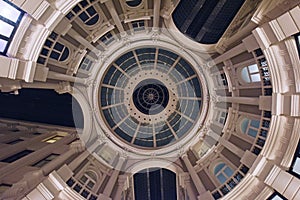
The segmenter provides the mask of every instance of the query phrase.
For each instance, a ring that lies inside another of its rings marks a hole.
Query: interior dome
[[[44,199],[81,200],[219,200],[300,200],[300,58],[300,30],[299,19],[300,13],[299,0],[221,0],[70,0],[0,0],[0,193],[0,199],[8,200],[15,199],[38,200]]]
[[[201,113],[202,99],[202,86],[197,74],[191,65],[185,59],[170,51],[159,48],[149,48],[135,49],[120,56],[117,60],[112,63],[103,76],[99,93],[102,114],[109,128],[118,136],[130,144],[141,147],[161,147],[175,142],[185,136],[195,125]]]

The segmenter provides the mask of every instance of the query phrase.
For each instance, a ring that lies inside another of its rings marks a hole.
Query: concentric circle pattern
[[[149,115],[153,115],[157,114],[161,112],[166,108],[169,101],[169,94],[168,90],[164,84],[158,80],[154,79],[146,79],[138,84],[138,86],[134,89],[133,98],[134,105],[138,110],[144,114]]]
[[[100,98],[100,110],[107,127],[119,138],[126,143],[136,147],[151,148],[156,148],[168,145],[177,141],[184,137],[195,125],[201,112],[202,92],[201,83],[197,74],[191,65],[182,57],[170,51],[159,48],[140,48],[128,52],[121,56],[110,65],[106,71],[101,82],[99,94]]]

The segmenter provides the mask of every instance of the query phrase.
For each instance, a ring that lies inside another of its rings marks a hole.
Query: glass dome
[[[194,125],[201,112],[201,108],[202,86],[197,74],[191,65],[182,57],[168,50],[160,48],[148,47],[150,48],[138,48],[130,51],[122,55],[109,66],[102,79],[99,94],[102,115],[106,122],[106,124],[112,131],[116,135],[122,140],[137,147],[150,148],[157,148],[172,144],[187,134]]]

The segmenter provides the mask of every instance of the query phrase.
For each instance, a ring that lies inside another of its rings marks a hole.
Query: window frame
[[[92,70],[94,63],[93,59],[89,58],[90,57],[85,56],[82,60],[80,64],[79,69],[84,72],[88,72]]]
[[[227,120],[228,114],[227,110],[217,110],[217,115],[216,113],[215,121],[223,126],[224,126]],[[223,119],[223,123],[222,121]]]
[[[134,32],[145,31],[146,29],[146,24],[145,20],[135,20],[137,21],[132,21],[131,23],[132,29]]]
[[[261,123],[260,119],[256,119],[245,117],[241,117],[243,118],[239,121],[238,126],[239,130],[241,133],[242,134],[246,135],[252,138],[256,138],[257,136],[260,132],[261,127]],[[245,120],[248,120],[248,122],[245,132],[243,130],[242,126]],[[259,122],[259,126],[257,127],[251,125],[252,121],[257,121]],[[255,136],[252,136],[249,132],[250,128],[251,129],[255,131],[256,131],[256,132]]]
[[[224,162],[219,162],[214,166],[213,170],[214,176],[218,182],[219,183],[222,185],[227,183],[226,182],[234,175],[234,170],[228,165]],[[221,175],[222,175],[225,177],[225,181],[224,182],[220,182],[222,181],[217,177]],[[223,165],[224,163],[224,165],[219,171],[215,172],[216,168],[221,165]],[[231,170],[231,174],[229,177],[228,174],[224,171],[228,169]]]
[[[98,179],[97,174],[96,172],[89,170],[87,171],[85,171],[80,177],[78,181],[82,184],[82,186],[86,188],[91,191],[93,191],[94,188],[97,184]],[[94,177],[95,175],[96,180],[95,180],[87,173],[93,173]],[[82,179],[84,176],[86,179],[84,182]],[[89,186],[89,183],[93,183],[93,185],[91,186]]]
[[[7,24],[11,26],[13,26],[13,28],[12,32],[11,32],[9,37],[5,36],[1,34],[0,35],[0,39],[6,41],[6,44],[4,49],[2,50],[4,51],[0,51],[0,55],[2,55],[6,56],[11,43],[19,26],[22,19],[25,13],[25,12],[18,7],[16,6],[12,3],[6,0],[1,0],[6,3],[10,6],[20,11],[20,16],[19,14],[18,18],[15,23],[11,20],[0,15],[0,20]]]
[[[79,2],[64,16],[70,21],[78,21],[88,27],[93,27],[97,25],[101,20],[101,16],[99,12],[95,6],[96,5],[93,1],[89,0],[83,0]],[[95,23],[91,24],[86,24],[89,22],[96,17],[98,17],[98,18]],[[91,8],[93,8],[95,12],[96,13],[92,14],[87,10]],[[85,21],[82,17],[83,13],[84,14],[88,17]]]
[[[56,62],[63,63],[67,63],[70,58],[71,53],[72,53],[70,48],[62,42],[60,40],[60,35],[53,31],[50,34],[44,43],[44,44],[38,58],[37,63],[38,63],[42,65],[46,65],[50,59]],[[54,53],[55,54],[59,56],[57,58],[53,57]],[[67,52],[67,56],[63,55]]]
[[[249,84],[253,84],[260,83],[262,80],[260,72],[260,69],[257,63],[252,63],[254,64],[250,64],[241,68],[240,72],[241,76],[241,79],[244,83]],[[250,80],[249,82],[243,78],[243,72],[246,68],[247,74]],[[258,81],[253,81],[252,75],[253,76],[255,75],[259,75],[259,79],[261,80]],[[251,67],[254,66],[257,68],[257,71],[253,72],[251,72],[250,67]]]

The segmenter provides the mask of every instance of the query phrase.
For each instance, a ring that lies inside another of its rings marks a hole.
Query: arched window
[[[260,126],[260,121],[258,120],[251,119],[251,120],[247,118],[244,118],[241,123],[240,127],[242,132],[243,133],[255,138],[257,134],[258,130]]]
[[[91,6],[89,7],[80,14],[79,17],[82,21],[84,23],[87,25],[91,26],[97,23],[99,19],[99,15],[98,14],[93,6]]]
[[[254,64],[243,68],[241,71],[241,76],[244,82],[245,81],[247,83],[260,82],[261,80],[261,79],[258,66],[256,65],[258,64]]]
[[[99,20],[99,15],[93,5],[89,5],[92,3],[91,2],[87,0],[83,0],[77,4],[66,16],[69,20],[71,20],[75,17],[73,16],[78,16],[81,21],[85,24],[89,26],[95,25]]]
[[[221,162],[223,163],[219,163],[214,169],[214,174],[218,180],[221,184],[225,183],[227,179],[228,180],[233,174],[233,170],[228,166],[225,163]]]
[[[50,58],[59,61],[63,61],[67,60],[70,54],[70,51],[68,47],[57,41],[59,37],[57,33],[53,32],[52,32],[46,40],[43,47],[37,62],[41,64],[45,64],[48,58]]]
[[[68,58],[69,54],[69,49],[64,45],[58,42],[56,42],[50,55],[50,58],[60,61],[64,61]]]
[[[88,171],[84,173],[80,179],[80,181],[82,184],[82,185],[91,190],[92,190],[92,188],[96,185],[97,179],[97,177],[95,173],[91,171]]]

